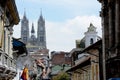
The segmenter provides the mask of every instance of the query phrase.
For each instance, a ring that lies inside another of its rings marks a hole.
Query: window
[[[90,44],[93,44],[93,38],[90,39]]]
[[[28,33],[25,31],[24,30],[22,34],[25,35]]]
[[[2,59],[2,53],[0,53],[0,63]]]
[[[7,66],[7,57],[5,55],[5,63]]]
[[[45,29],[41,26],[40,29],[42,31]]]
[[[40,35],[44,35],[44,31],[42,31],[41,30]]]
[[[27,43],[25,42],[27,42],[27,38],[25,37],[23,37],[23,42]]]
[[[12,67],[12,60],[10,60],[10,67]]]
[[[44,41],[44,37],[40,37],[40,42],[43,42]]]
[[[8,54],[10,54],[10,47],[11,49],[10,42],[11,44],[10,39],[10,35],[8,35]]]

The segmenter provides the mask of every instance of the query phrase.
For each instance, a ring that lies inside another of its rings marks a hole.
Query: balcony
[[[16,68],[16,61],[10,57],[7,55],[9,54],[7,54],[0,49],[0,77],[7,77],[14,78],[15,77],[17,73]]]

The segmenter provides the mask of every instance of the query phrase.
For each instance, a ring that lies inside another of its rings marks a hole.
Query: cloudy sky
[[[101,36],[101,19],[99,16],[99,12],[101,7],[100,3],[96,0],[16,0],[16,3],[20,18],[21,20],[23,17],[24,12],[26,12],[26,15],[29,20],[29,26],[31,30],[32,21],[34,23],[35,29],[36,31],[37,29],[37,21],[41,13],[41,11],[46,23],[45,22],[46,28],[46,33],[47,47],[50,51],[65,51],[69,52],[70,51],[74,48],[75,48],[75,40],[80,39],[82,39],[84,36],[84,32],[86,32],[88,27],[89,27],[90,23],[93,23],[94,26],[97,27],[97,31],[99,36]],[[14,34],[13,36],[17,38],[20,38],[21,23],[20,21],[19,25],[15,26],[14,29]]]

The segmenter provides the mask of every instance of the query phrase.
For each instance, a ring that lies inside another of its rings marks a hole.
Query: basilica
[[[36,37],[34,28],[34,24],[32,22],[32,26],[30,27],[32,27],[30,31],[29,22],[29,21],[26,16],[26,14],[25,12],[22,20],[21,23],[21,38],[22,40],[26,45],[28,52],[32,52],[42,49],[46,49],[46,36],[45,25],[45,21],[42,15],[42,12],[41,15],[39,17],[37,25],[37,37]]]

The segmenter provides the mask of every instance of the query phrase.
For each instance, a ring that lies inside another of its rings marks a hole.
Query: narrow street
[[[79,0],[22,0],[0,0],[0,80],[120,80],[120,0],[83,0],[85,1]]]

